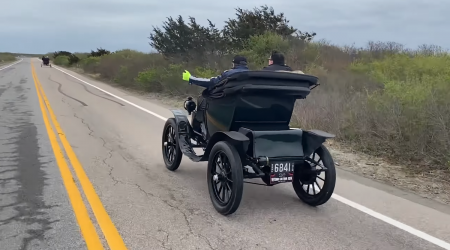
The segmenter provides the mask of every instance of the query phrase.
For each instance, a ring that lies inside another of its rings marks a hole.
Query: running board
[[[208,160],[206,156],[205,158],[204,155],[198,156],[193,149],[193,148],[190,143],[190,136],[189,138],[188,134],[179,134],[178,138],[179,140],[179,145],[182,152],[185,155],[193,161],[196,162],[206,161]]]

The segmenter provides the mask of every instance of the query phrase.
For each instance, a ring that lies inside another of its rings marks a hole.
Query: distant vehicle
[[[43,66],[47,66],[52,67],[50,63],[50,59],[47,57],[43,57],[42,60],[41,67]]]

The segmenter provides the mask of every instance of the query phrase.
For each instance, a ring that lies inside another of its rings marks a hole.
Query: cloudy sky
[[[317,39],[325,39],[335,44],[364,46],[368,41],[395,41],[412,48],[422,44],[435,44],[450,50],[450,0],[275,0],[259,1],[255,0],[237,1],[191,0],[81,0],[4,0],[1,5],[0,26],[0,51],[28,53],[44,53],[57,50],[67,50],[73,52],[89,51],[98,47],[113,50],[129,48],[147,52],[151,50],[148,44],[148,37],[153,25],[158,26],[169,16],[195,17],[199,23],[205,23],[208,18],[221,27],[226,19],[234,15],[236,7],[247,9],[266,4],[273,7],[276,12],[284,12],[292,25],[302,31],[313,31],[317,33]]]

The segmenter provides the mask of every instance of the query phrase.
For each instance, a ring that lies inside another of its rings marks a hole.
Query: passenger
[[[291,68],[285,64],[285,59],[283,54],[277,51],[273,51],[269,59],[269,65],[263,68],[262,70],[271,71],[293,71],[292,68]]]
[[[188,81],[190,85],[191,84],[197,85],[206,88],[203,92],[197,99],[197,112],[193,115],[192,124],[194,131],[205,134],[204,121],[204,115],[203,113],[206,107],[206,101],[202,94],[206,91],[210,90],[218,83],[222,80],[232,75],[232,74],[249,70],[247,66],[247,59],[242,56],[236,55],[232,62],[232,68],[223,72],[221,75],[209,79],[205,78],[199,78],[191,76],[190,72],[186,70],[185,71],[182,76],[184,81]],[[201,128],[201,124],[203,124],[203,128]]]
[[[183,74],[183,80],[188,81],[190,85],[191,84],[197,85],[203,87],[207,89],[211,89],[213,87],[222,80],[226,78],[235,73],[246,71],[248,71],[247,60],[246,58],[242,56],[236,55],[233,60],[232,63],[232,68],[223,72],[222,74],[216,77],[213,77],[209,79],[207,78],[198,78],[191,75],[189,71],[185,70]]]

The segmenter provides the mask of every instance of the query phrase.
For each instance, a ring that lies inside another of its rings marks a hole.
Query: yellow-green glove
[[[189,80],[191,76],[190,72],[186,70],[183,72],[183,73],[182,77],[184,81],[189,81]]]

